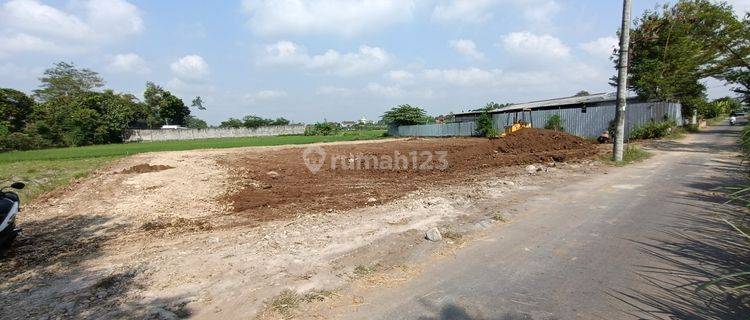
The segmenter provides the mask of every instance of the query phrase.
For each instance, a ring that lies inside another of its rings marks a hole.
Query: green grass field
[[[112,161],[125,156],[148,152],[230,148],[238,147],[267,146],[324,142],[350,141],[379,139],[383,137],[385,130],[373,130],[371,131],[347,131],[331,136],[282,136],[233,138],[133,143],[102,145],[68,148],[63,148],[0,153],[0,185],[6,185],[13,181],[20,181],[27,182],[27,189],[22,193],[22,198],[27,201],[43,193],[68,183],[73,179],[85,177],[95,170]]]

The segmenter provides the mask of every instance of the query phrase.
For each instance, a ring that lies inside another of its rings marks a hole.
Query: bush
[[[486,131],[488,132],[485,133],[485,137],[492,138],[496,138],[500,136],[500,135],[499,131],[493,128],[490,129]]]
[[[688,124],[684,126],[684,129],[688,132],[692,133],[696,133],[700,131],[699,128],[700,127],[696,124]]]
[[[550,117],[546,123],[544,128],[550,130],[560,131],[564,131],[564,129],[562,126],[562,120],[560,116],[558,115],[552,115],[554,116]]]
[[[41,136],[34,134],[30,134],[18,132],[14,132],[7,136],[3,144],[7,149],[14,150],[30,150],[43,148],[49,146],[46,142]]]
[[[644,125],[631,130],[630,135],[630,139],[652,139],[661,138],[669,135],[676,126],[676,122],[673,120],[668,120],[660,122],[650,121]]]
[[[745,161],[750,160],[750,126],[745,126],[742,132],[739,142],[740,147],[745,157]]]
[[[494,129],[493,124],[492,117],[487,111],[483,111],[480,115],[475,121],[476,126],[476,130],[481,136],[490,137],[489,133],[492,133],[494,130],[496,135],[498,133]]]
[[[321,123],[317,123],[311,126],[306,127],[304,135],[308,136],[323,136],[334,135],[338,133],[341,129],[340,124],[331,122],[325,122]]]

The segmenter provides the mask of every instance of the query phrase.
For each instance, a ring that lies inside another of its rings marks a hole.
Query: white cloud
[[[268,0],[243,0],[242,4],[243,10],[248,16],[248,24],[254,32],[265,35],[296,34],[331,34],[347,36],[351,36],[379,29],[397,23],[410,20],[416,5],[416,0]]]
[[[291,65],[299,65],[311,70],[321,71],[326,74],[330,74],[340,76],[353,76],[373,72],[381,69],[388,65],[392,60],[391,55],[384,50],[378,47],[360,46],[357,52],[341,53],[335,50],[329,50],[322,54],[312,56],[308,55],[306,49],[290,41],[282,41],[266,46],[265,55],[260,61],[266,64]]]
[[[566,58],[570,56],[570,48],[563,43],[560,39],[547,34],[539,35],[525,31],[523,32],[516,32],[508,34],[502,37],[502,42],[503,46],[508,52],[524,57],[536,59],[545,58],[554,58],[552,59]]]
[[[561,6],[554,0],[543,0],[539,1],[524,1],[521,3],[525,4],[523,11],[524,18],[529,22],[538,27],[548,27],[551,23],[552,18],[561,10]]]
[[[750,12],[750,0],[727,0],[728,3],[733,6],[734,9],[738,16],[743,17],[744,17],[746,13]]]
[[[484,58],[484,54],[478,51],[475,44],[472,40],[464,39],[460,39],[456,40],[451,40],[448,45],[457,52],[463,55],[468,58],[476,60],[480,60]]]
[[[392,71],[387,72],[386,77],[392,81],[397,82],[406,83],[410,82],[414,79],[415,75],[412,73],[408,71],[404,70],[392,70]]]
[[[389,64],[391,60],[390,55],[384,50],[378,47],[360,46],[359,50],[356,52],[342,54],[334,50],[328,50],[325,54],[313,56],[308,66],[313,69],[323,70],[328,73],[343,76],[350,76],[368,73],[379,70]]]
[[[425,70],[423,76],[427,80],[453,85],[466,86],[491,86],[497,84],[500,80],[503,74],[502,70],[496,69],[487,70],[473,67],[472,68],[458,69],[429,69]]]
[[[619,46],[619,40],[615,37],[603,37],[592,41],[581,44],[580,47],[582,50],[593,56],[605,58],[609,58],[617,47]]]
[[[103,38],[140,33],[143,29],[143,21],[140,15],[138,8],[129,2],[122,0],[93,0],[86,3],[87,20],[88,24],[93,30],[94,34],[98,35]]]
[[[210,72],[209,67],[205,60],[200,55],[187,55],[172,63],[170,67],[174,75],[179,79],[198,80],[206,78]]]
[[[34,67],[30,68],[24,67],[14,63],[5,63],[0,65],[0,74],[6,81],[10,78],[18,80],[35,80],[39,78],[43,73],[44,69],[40,67]]]
[[[398,86],[393,85],[393,86],[382,85],[377,83],[370,83],[365,87],[366,91],[372,94],[388,97],[399,97],[404,95],[404,91]]]
[[[0,58],[22,52],[59,52],[63,50],[54,43],[25,33],[16,33],[18,34],[4,35],[0,35]]]
[[[244,102],[253,103],[261,101],[267,101],[285,97],[287,96],[287,92],[280,90],[262,90],[257,92],[244,95],[243,98]]]
[[[432,14],[432,19],[443,22],[450,22],[481,23],[491,18],[492,16],[489,9],[498,2],[495,0],[452,0],[439,3],[434,7]]]
[[[504,6],[502,11],[515,10],[519,10],[525,19],[532,24],[542,26],[547,26],[555,14],[561,10],[561,6],[554,0],[444,0],[437,3],[433,9],[432,16],[433,20],[445,23],[451,23],[455,22],[464,23],[483,23],[493,18],[493,12],[496,6]]]
[[[118,54],[112,57],[107,67],[110,72],[121,73],[128,73],[145,74],[151,72],[145,61],[138,55],[134,53],[126,53],[124,54]]]
[[[286,92],[277,90],[262,90],[256,93],[256,97],[259,99],[273,99],[283,97],[284,97],[288,94]]]
[[[295,43],[288,41],[279,41],[279,42],[265,46],[265,54],[261,62],[268,64],[292,65],[303,64],[307,64],[310,59],[306,51],[306,49]]]
[[[91,0],[82,2],[80,15],[69,13],[34,0],[12,0],[3,4],[0,8],[0,27],[5,35],[4,39],[24,40],[35,43],[26,50],[18,49],[14,51],[35,51],[56,52],[62,50],[77,50],[94,47],[115,41],[121,37],[141,32],[143,28],[143,22],[137,7],[124,0]]]
[[[352,90],[348,88],[339,87],[333,86],[321,86],[316,89],[316,94],[321,95],[347,96],[351,95],[352,94]]]

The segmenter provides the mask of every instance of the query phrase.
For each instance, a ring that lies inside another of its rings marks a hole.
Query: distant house
[[[369,120],[367,119],[363,116],[359,121],[359,124],[365,125],[366,124],[373,124],[374,122],[373,120]]]
[[[356,121],[341,121],[340,123],[342,127],[347,128],[351,127],[359,123]]]

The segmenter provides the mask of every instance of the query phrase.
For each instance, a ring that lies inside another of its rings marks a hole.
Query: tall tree
[[[720,61],[717,65],[723,72],[719,77],[734,86],[733,91],[741,95],[746,103],[750,104],[750,13],[747,13],[742,21],[737,23],[734,28],[729,29],[722,38],[722,43],[725,53]]]
[[[147,82],[144,97],[145,102],[150,112],[156,115],[156,118],[160,120],[160,124],[181,125],[186,125],[188,116],[190,115],[190,109],[186,106],[182,100],[175,96],[170,92],[151,82]],[[149,124],[153,127],[158,124]]]
[[[47,102],[37,105],[34,112],[36,122],[26,127],[24,133],[41,137],[51,146],[74,146],[122,142],[124,130],[128,129],[141,107],[136,98],[129,94],[118,94],[109,89],[102,92],[89,92],[73,98],[56,98]]]
[[[24,93],[15,89],[5,88],[0,88],[0,123],[5,123],[5,125],[11,132],[15,132],[23,130],[33,110],[34,102],[31,98]]]
[[[228,120],[224,121],[221,122],[219,126],[221,128],[242,128],[243,126],[243,121],[239,119],[233,118],[229,118]]]
[[[666,4],[660,9],[647,11],[636,21],[631,37],[629,88],[633,90],[640,96],[646,98],[686,102],[692,99],[703,99],[706,89],[701,80],[710,77],[719,77],[723,72],[722,68],[717,66],[717,62],[726,53],[724,44],[727,34],[733,34],[737,26],[737,20],[731,7],[725,3],[718,3],[706,0],[681,0],[673,5]]]
[[[247,128],[255,128],[263,126],[268,126],[274,120],[268,119],[264,119],[264,118],[252,115],[248,115],[243,118],[243,126]]]
[[[208,128],[208,125],[204,120],[197,118],[193,116],[188,116],[186,122],[186,127],[193,129],[204,129]]]
[[[34,91],[36,98],[42,102],[46,102],[52,99],[73,99],[83,94],[104,86],[104,80],[94,71],[87,69],[78,69],[73,63],[59,62],[51,68],[46,70],[40,79],[41,83],[40,88]]]
[[[406,104],[404,105],[400,105],[391,109],[383,114],[382,118],[386,123],[400,126],[403,125],[414,125],[427,123],[429,119],[424,109]]]

